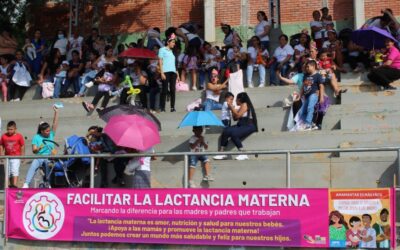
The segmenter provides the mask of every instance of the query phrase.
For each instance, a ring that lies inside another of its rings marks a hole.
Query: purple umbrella
[[[351,38],[354,43],[364,48],[369,50],[376,49],[380,49],[385,47],[385,41],[386,39],[390,39],[397,43],[397,40],[386,30],[382,29],[372,26],[369,27],[365,29],[359,29],[352,32]]]

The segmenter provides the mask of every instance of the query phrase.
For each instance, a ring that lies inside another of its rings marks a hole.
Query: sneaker
[[[94,82],[92,81],[87,82],[85,85],[84,83],[85,87],[90,88],[94,85]]]
[[[22,188],[27,189],[25,188],[29,188],[29,184],[28,183],[24,183],[22,187]]]
[[[175,108],[171,108],[170,111],[171,112],[176,112]]]
[[[319,130],[320,129],[318,125],[317,127],[317,125],[313,123],[311,129],[312,130]]]
[[[248,88],[254,88],[254,87],[253,83],[249,83],[248,86]]]
[[[190,180],[189,183],[189,188],[196,188],[196,186],[193,180]]]
[[[194,85],[192,88],[193,91],[196,91],[197,89],[196,85],[195,87]]]
[[[212,181],[216,180],[212,177],[213,176],[208,175],[204,176],[202,180],[206,182]]]
[[[265,84],[259,84],[258,87],[261,88],[265,87]]]
[[[303,131],[311,131],[313,127],[312,125],[307,125],[305,126]]]
[[[14,98],[14,102],[19,102],[20,100],[20,98],[16,98],[15,100]]]
[[[235,159],[240,161],[243,160],[248,160],[249,159],[247,155],[238,155]]]
[[[215,160],[224,160],[228,158],[227,155],[217,155],[212,158]]]

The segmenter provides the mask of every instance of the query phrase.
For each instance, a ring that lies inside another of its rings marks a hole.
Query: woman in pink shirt
[[[387,53],[386,60],[383,65],[373,69],[371,71],[368,75],[369,80],[373,82],[379,86],[383,87],[384,90],[394,90],[397,88],[390,85],[390,83],[399,79],[400,79],[400,53],[398,49],[394,46],[394,42],[390,39],[386,39],[385,43],[388,51]]]

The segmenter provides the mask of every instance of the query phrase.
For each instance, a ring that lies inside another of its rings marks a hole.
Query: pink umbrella
[[[131,148],[143,151],[148,149],[155,145],[161,143],[157,125],[153,122],[141,116],[137,115],[120,115],[118,116],[113,116],[109,121],[105,127],[104,131],[113,141],[117,145],[123,147]]]

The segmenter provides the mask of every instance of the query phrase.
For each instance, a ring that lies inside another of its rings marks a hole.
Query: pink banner
[[[327,213],[328,209],[328,189],[250,189],[246,190],[230,189],[199,190],[189,189],[157,189],[143,190],[121,189],[51,189],[47,190],[29,189],[8,189],[7,237],[20,239],[66,241],[117,242],[175,244],[269,246],[318,247],[329,246]]]

